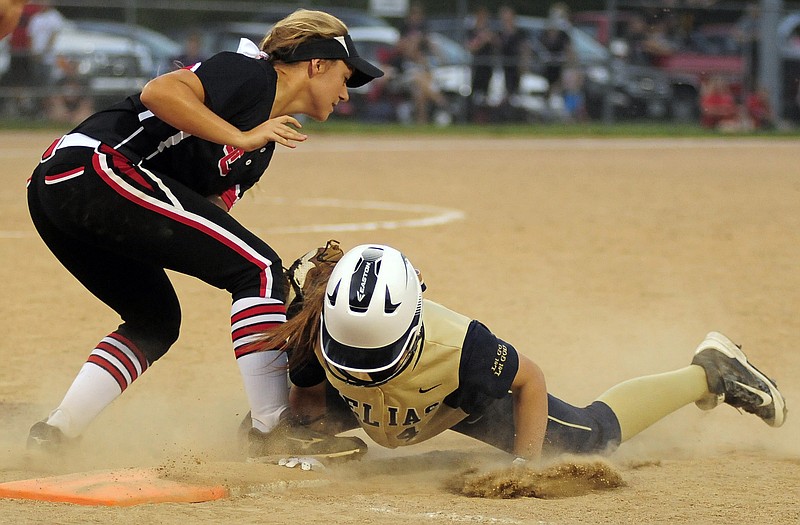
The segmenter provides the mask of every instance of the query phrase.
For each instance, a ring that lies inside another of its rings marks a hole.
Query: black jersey
[[[249,152],[197,138],[180,131],[161,120],[145,107],[137,94],[88,118],[73,131],[92,137],[116,149],[132,161],[141,163],[143,168],[166,174],[203,196],[220,195],[234,188],[238,197],[257,182],[270,163],[276,143],[270,142],[260,149]],[[269,119],[276,92],[277,74],[269,61],[231,52],[223,52],[190,67],[200,80],[205,91],[205,104],[216,114],[240,130],[247,131]]]

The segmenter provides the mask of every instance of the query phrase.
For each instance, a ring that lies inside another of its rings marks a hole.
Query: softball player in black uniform
[[[344,25],[335,17],[316,11],[299,10],[275,25],[259,46],[243,40],[239,53],[226,52],[152,80],[142,92],[94,115],[57,140],[44,153],[29,182],[28,197],[31,216],[39,234],[60,262],[92,293],[122,316],[122,324],[98,343],[59,405],[46,420],[32,426],[28,446],[48,449],[80,434],[90,422],[163,354],[178,338],[181,316],[179,301],[164,269],[189,274],[232,294],[231,326],[233,345],[253,416],[253,426],[264,431],[273,428],[288,404],[285,362],[270,353],[255,353],[251,344],[254,334],[265,332],[285,321],[285,291],[281,260],[269,246],[226,213],[242,194],[256,183],[270,163],[276,143],[292,148],[305,139],[293,114],[301,113],[324,122],[339,102],[348,100],[348,87],[356,87],[382,75],[381,71],[359,57]]]
[[[327,264],[328,279],[322,276],[325,265],[318,265],[315,278],[307,286],[301,312],[264,339],[265,348],[291,348],[292,406],[299,416],[312,420],[327,412],[334,433],[359,426],[377,443],[390,448],[417,443],[450,429],[483,441],[525,460],[540,458],[543,453],[602,453],[614,450],[618,445],[684,405],[694,402],[707,410],[723,402],[756,415],[772,427],[782,426],[786,413],[785,401],[774,382],[749,363],[740,348],[723,335],[712,331],[697,348],[692,364],[676,371],[633,379],[611,388],[585,408],[573,406],[548,393],[540,367],[478,322],[421,297],[424,288],[408,260],[397,250],[383,245],[361,245],[344,254],[335,266]]]

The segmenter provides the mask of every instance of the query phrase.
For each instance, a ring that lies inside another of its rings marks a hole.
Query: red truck
[[[700,87],[705,80],[712,76],[721,76],[729,83],[735,94],[740,94],[745,74],[746,62],[733,32],[734,24],[714,24],[699,27],[682,42],[672,42],[672,51],[653,59],[651,64],[667,73],[672,84],[673,96],[670,106],[671,116],[676,120],[696,120],[699,116],[699,103]],[[614,32],[615,42],[610,41],[610,27],[608,14],[604,11],[576,12],[572,18],[575,25],[589,33],[613,51],[624,39],[628,24],[636,15],[629,12],[617,12]]]

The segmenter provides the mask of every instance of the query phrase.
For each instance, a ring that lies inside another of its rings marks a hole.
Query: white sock
[[[264,351],[251,353],[238,358],[237,362],[244,382],[244,386],[250,406],[253,427],[263,432],[267,432],[276,426],[279,421],[281,413],[288,408],[288,397],[289,387],[287,365],[288,359],[285,352],[271,351]]]
[[[102,368],[94,364],[87,362],[82,367],[64,397],[60,405],[48,416],[47,423],[60,429],[66,437],[73,438],[81,434],[98,415],[121,394],[121,390],[116,380]]]

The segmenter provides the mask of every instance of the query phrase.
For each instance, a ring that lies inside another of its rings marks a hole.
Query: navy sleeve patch
[[[490,403],[507,395],[515,378],[519,364],[518,354],[513,346],[497,337],[484,325],[477,321],[472,321],[468,329],[462,349],[459,371],[459,388],[444,400],[447,405],[455,408],[459,408],[472,415],[482,413]]]

